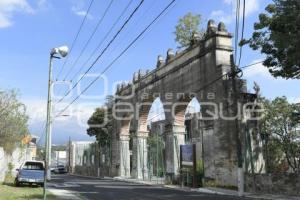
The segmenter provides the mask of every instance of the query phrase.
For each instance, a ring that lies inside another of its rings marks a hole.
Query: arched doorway
[[[163,105],[160,99],[161,98],[156,98],[153,102],[149,111],[147,122],[148,129],[149,131],[149,135],[147,139],[148,151],[148,162],[149,180],[159,182],[163,183],[165,172],[165,139],[164,134],[165,118],[165,114]]]

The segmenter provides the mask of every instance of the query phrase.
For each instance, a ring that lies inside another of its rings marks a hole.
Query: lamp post
[[[52,107],[51,102],[51,96],[52,76],[52,62],[54,58],[59,59],[68,55],[68,47],[66,46],[62,46],[60,47],[51,49],[50,54],[48,81],[48,88],[47,107],[47,112],[46,129],[45,148],[45,164],[44,181],[44,185],[43,194],[44,200],[46,200],[46,188],[47,180],[50,180],[51,178],[50,163],[51,165],[51,124],[52,120],[51,115],[51,111]],[[56,56],[59,55],[61,56]]]

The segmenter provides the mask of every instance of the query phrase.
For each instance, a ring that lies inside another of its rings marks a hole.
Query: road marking
[[[80,185],[72,183],[60,183],[56,184],[51,184],[50,186],[57,188],[67,188],[80,187]]]
[[[90,191],[92,192],[77,192],[75,193],[84,194],[98,194],[100,192],[94,192]]]
[[[71,191],[58,189],[49,189],[47,190],[56,196],[60,199],[78,200],[82,200],[83,199],[71,193]]]

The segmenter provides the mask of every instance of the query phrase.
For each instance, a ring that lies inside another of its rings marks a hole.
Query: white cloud
[[[85,126],[88,119],[92,114],[94,111],[96,107],[100,107],[99,102],[91,102],[87,103],[78,103],[73,105],[62,114],[64,116],[56,117],[55,117],[55,121],[65,124],[69,124],[68,123],[72,124],[76,123],[76,124],[81,126]],[[26,106],[27,110],[27,114],[29,117],[29,124],[42,123],[44,123],[46,118],[46,113],[47,103],[46,99],[34,98],[30,98],[22,101]],[[54,102],[52,105],[53,109],[52,114],[53,118],[55,116],[64,108],[69,104],[67,103],[61,103],[57,106]]]
[[[300,97],[288,97],[288,101],[291,103],[300,103]]]
[[[13,23],[12,19],[14,14],[19,13],[30,13],[30,14],[34,13],[34,11],[27,1],[28,0],[0,0],[0,28],[5,28],[11,26]]]
[[[261,77],[269,79],[275,79],[270,73],[267,67],[266,67],[261,63],[254,65],[245,69],[243,72],[243,73],[246,78],[257,77]],[[260,62],[262,60],[254,60],[254,61],[249,64]]]
[[[53,110],[52,115],[54,118],[52,126],[53,140],[59,143],[68,139],[68,136],[72,136],[72,139],[76,139],[80,140],[85,139],[93,139],[88,137],[86,133],[87,125],[87,121],[94,111],[96,107],[100,107],[99,102],[94,102],[84,103],[78,102],[71,106],[68,110],[62,114],[66,116],[55,117],[59,111],[69,104],[67,103],[59,104],[59,106],[54,107]],[[26,105],[27,109],[27,114],[29,117],[29,129],[31,133],[36,135],[40,135],[44,134],[45,130],[46,116],[46,111],[47,103],[46,99],[42,99],[37,97],[31,97],[21,100]],[[52,104],[55,105],[55,103]]]
[[[78,16],[83,17],[85,17],[86,14],[88,19],[93,19],[92,15],[88,14],[87,16],[87,11],[79,10],[73,10],[72,8],[73,13]]]
[[[46,117],[46,100],[40,99],[24,99],[26,100],[22,100],[22,101],[26,106],[27,115],[29,116],[29,124],[40,123],[45,121]]]
[[[87,11],[83,9],[87,9],[85,8],[87,7],[85,2],[87,1],[80,0],[76,0],[76,1],[73,0],[71,1],[72,5],[71,10],[74,14],[78,16],[83,17],[87,14]],[[89,19],[93,19],[93,16],[90,14],[88,14],[87,17]]]
[[[223,3],[228,5],[232,7],[232,11],[228,12],[226,12],[222,10],[215,10],[211,12],[211,18],[216,19],[219,21],[223,21],[224,23],[229,24],[235,21],[236,11],[236,0],[223,0]],[[246,17],[256,12],[259,8],[259,1],[261,0],[247,0],[245,6],[245,15]],[[241,2],[240,16],[242,16],[243,6],[243,2]]]
[[[258,11],[259,7],[259,0],[247,0],[245,6],[246,4],[245,11],[245,15],[247,16],[257,11]]]
[[[230,24],[234,18],[235,17],[231,14],[226,13],[222,10],[215,10],[211,12],[211,18],[213,19],[217,19],[217,20],[225,23],[226,24]]]
[[[37,4],[38,6],[39,7],[40,7],[44,6],[47,2],[47,0],[38,0]]]

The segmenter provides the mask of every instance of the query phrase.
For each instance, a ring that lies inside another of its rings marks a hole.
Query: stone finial
[[[117,88],[116,91],[118,94],[121,90],[121,85],[119,84],[117,84]]]
[[[126,86],[126,83],[124,82],[121,83],[121,87],[122,91]]]
[[[162,66],[163,64],[164,66],[164,60],[163,56],[159,55],[157,59],[157,63],[156,67],[158,68]]]
[[[192,38],[196,41],[200,41],[201,38],[198,32],[194,32],[192,37],[194,37]]]
[[[138,72],[138,78],[140,79],[147,74],[146,73],[144,70],[140,69]]]
[[[194,32],[192,36],[191,45],[197,44],[201,39],[201,38],[198,32]]]
[[[175,54],[173,50],[173,49],[169,48],[171,49],[168,49],[167,54],[166,62],[169,62],[171,58],[172,59],[174,56],[175,58]]]
[[[217,31],[217,27],[214,20],[210,19],[208,22],[207,27],[207,32],[208,34],[215,33]]]
[[[134,72],[133,77],[133,83],[137,82],[139,78],[139,73],[138,72]]]
[[[222,22],[221,21],[218,25],[218,31],[227,32],[227,30],[225,24]]]
[[[260,94],[260,86],[256,83],[258,82],[254,82],[253,90],[254,89],[256,95],[259,96]]]

